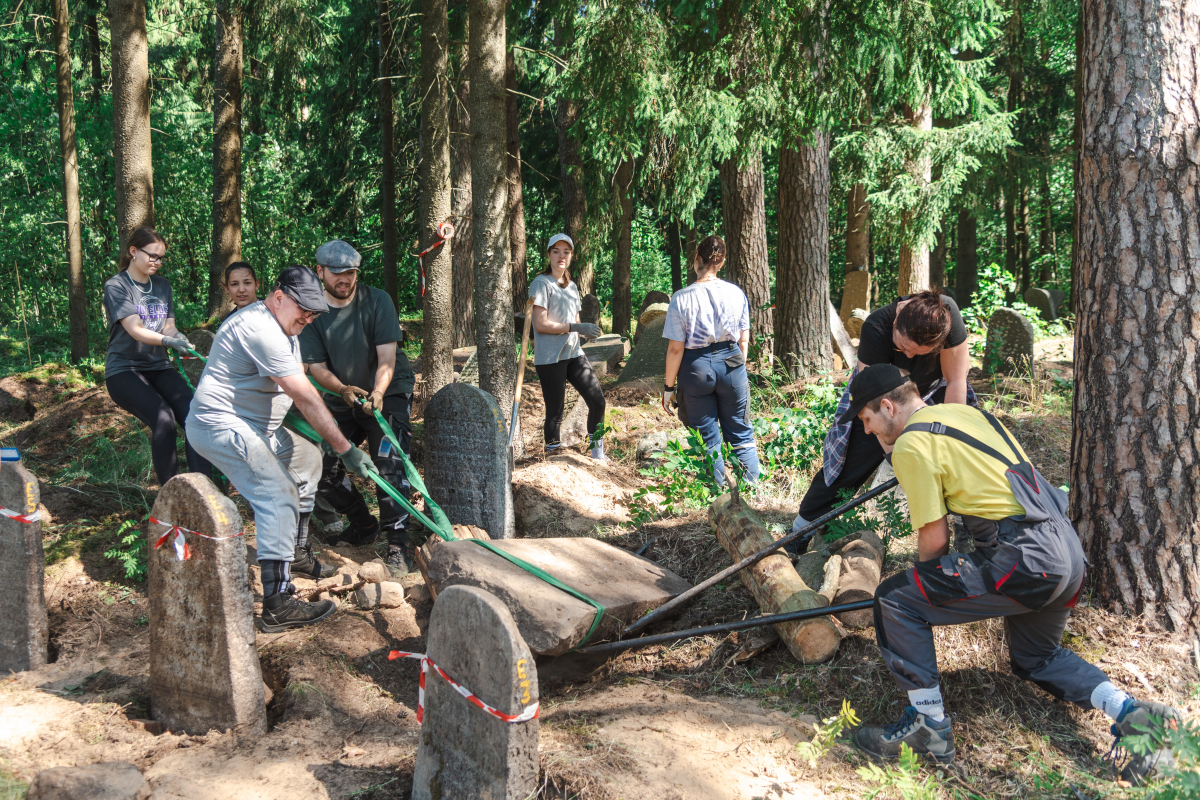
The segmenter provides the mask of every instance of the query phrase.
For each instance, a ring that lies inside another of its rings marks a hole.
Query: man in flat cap
[[[318,446],[280,425],[294,403],[349,471],[365,476],[372,466],[369,457],[345,438],[305,375],[297,335],[328,309],[318,278],[307,266],[291,266],[282,271],[273,290],[263,299],[227,318],[215,337],[187,419],[189,438],[194,448],[218,468],[250,504],[255,516],[257,550],[264,590],[263,611],[257,623],[260,630],[271,633],[314,623],[332,614],[337,609],[333,601],[303,602],[293,596],[292,573],[316,579],[332,574],[333,569],[318,562],[306,538],[321,468],[321,452]]]
[[[357,282],[362,256],[343,240],[332,240],[316,250],[317,271],[330,310],[305,329],[300,338],[302,357],[312,378],[337,395],[325,395],[325,401],[342,434],[357,445],[365,440],[379,475],[406,498],[411,492],[400,454],[395,452],[374,415],[377,410],[390,426],[407,455],[411,436],[410,412],[415,379],[407,357],[399,346],[403,338],[396,309],[386,292]],[[350,528],[326,538],[330,545],[340,539],[357,546],[371,545],[385,529],[388,543],[386,562],[393,574],[406,574],[413,564],[407,541],[408,513],[381,489],[375,490],[380,511],[379,521],[370,513],[360,492],[351,484],[338,457],[326,456],[319,488],[320,496],[351,521]]]

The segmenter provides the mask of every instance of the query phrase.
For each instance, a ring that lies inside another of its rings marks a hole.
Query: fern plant
[[[105,557],[117,560],[121,565],[127,579],[137,582],[145,580],[148,570],[146,537],[141,533],[136,520],[126,520],[115,533],[116,545],[104,553]]]
[[[902,800],[937,800],[941,774],[922,776],[921,761],[917,755],[906,743],[901,743],[901,751],[896,766],[886,768],[873,764],[857,769],[859,776],[866,782],[878,786],[865,795],[866,800],[871,800],[887,791],[889,797],[898,797]]]
[[[800,742],[796,744],[795,749],[798,755],[809,762],[810,766],[815,767],[818,760],[826,755],[846,729],[852,729],[860,725],[861,721],[847,699],[843,699],[842,707],[838,715],[826,719],[822,722],[814,725],[814,737],[808,742]]]

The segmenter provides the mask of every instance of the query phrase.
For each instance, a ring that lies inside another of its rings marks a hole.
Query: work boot
[[[946,718],[939,722],[931,721],[910,705],[897,723],[878,727],[861,727],[855,731],[852,743],[874,761],[882,762],[899,758],[901,745],[905,743],[918,755],[926,755],[943,764],[953,764],[955,749],[950,719]]]
[[[348,527],[338,532],[329,534],[326,539],[328,544],[336,544],[339,540],[354,546],[365,546],[375,543],[380,533],[381,527],[378,521],[372,517],[370,527],[351,521]]]
[[[333,614],[336,610],[336,604],[330,600],[322,600],[315,602],[307,602],[298,599],[289,592],[283,592],[264,598],[262,614],[256,621],[256,625],[262,633],[278,633],[289,629],[313,624]]]
[[[1174,765],[1172,750],[1166,739],[1167,729],[1177,730],[1182,717],[1179,710],[1165,704],[1131,700],[1127,700],[1110,732],[1116,737],[1110,754],[1114,755],[1118,747],[1124,749],[1128,756],[1119,778],[1140,787],[1148,778],[1163,777],[1164,768]],[[1137,736],[1150,734],[1151,747],[1158,747],[1144,754],[1137,753],[1121,743],[1124,736]],[[1119,765],[1114,756],[1113,763],[1114,772]]]
[[[311,543],[302,547],[296,547],[294,554],[294,558],[290,568],[291,574],[308,577],[317,580],[332,576],[336,570],[332,565],[324,565],[315,557]]]
[[[390,572],[395,576],[400,577],[407,574],[413,570],[414,560],[410,551],[407,545],[401,546],[389,545],[387,557],[385,562]]]

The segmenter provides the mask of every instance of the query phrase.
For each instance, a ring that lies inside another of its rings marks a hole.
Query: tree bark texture
[[[696,278],[694,267],[698,245],[697,228],[689,222],[684,226],[685,260],[683,268],[683,280],[686,285],[690,285]]]
[[[422,252],[439,239],[438,226],[451,218],[450,128],[448,104],[449,37],[447,0],[422,0],[420,96],[422,100],[423,129],[421,135],[419,234],[418,247]],[[430,397],[454,379],[452,351],[454,346],[452,241],[436,248],[423,257],[427,288],[423,299],[423,321],[421,363],[426,396]]]
[[[457,47],[459,68],[455,95],[451,98],[449,113],[451,134],[450,138],[451,178],[452,189],[451,210],[455,232],[451,245],[453,268],[453,308],[454,344],[456,348],[473,346],[475,342],[474,297],[474,245],[472,213],[470,119],[470,84],[468,47],[465,42]]]
[[[924,244],[907,245],[902,243],[899,248],[898,289],[899,296],[907,296],[929,288],[929,247]],[[922,131],[932,130],[932,107],[927,99],[919,108],[906,108],[905,116],[910,125]],[[931,162],[926,158],[921,158],[909,165],[910,171],[923,185],[928,185],[932,177]],[[902,217],[902,234],[907,225],[907,218],[911,212],[906,212]]]
[[[398,312],[399,306],[398,254],[396,218],[395,141],[392,87],[394,38],[390,15],[390,0],[378,0],[379,50],[378,110],[381,128],[381,167],[379,196],[382,230],[384,287]],[[425,57],[423,46],[422,53],[422,68],[424,73]],[[422,192],[427,187],[422,183]],[[426,266],[426,281],[429,273]]]
[[[68,0],[53,0],[52,7],[56,62],[56,82],[62,167],[64,208],[66,219],[66,239],[69,270],[68,288],[69,296],[69,324],[71,357],[72,363],[77,363],[88,356],[87,301],[82,261],[81,226],[77,146],[76,140],[70,42],[70,19]]]
[[[845,251],[846,264],[845,269],[846,273],[868,269],[870,248],[870,224],[869,220],[870,204],[867,198],[866,189],[863,184],[854,184],[848,193],[846,211],[847,221]]]
[[[930,286],[940,289],[944,288],[946,273],[947,245],[945,225],[943,221],[942,229],[937,232],[935,245],[930,254],[929,280]]]
[[[1020,182],[1019,211],[1017,238],[1020,267],[1020,291],[1022,295],[1031,285],[1031,263],[1030,230],[1031,226],[1028,179],[1023,176]]]
[[[515,311],[524,308],[528,296],[527,251],[519,128],[519,108],[516,90],[516,72],[514,55],[509,51],[506,57],[506,94],[508,205],[509,231],[512,266],[513,307]]]
[[[978,289],[978,269],[977,222],[968,208],[962,207],[959,211],[957,224],[956,283],[956,302],[961,309],[971,305],[971,297]]]
[[[797,139],[780,149],[778,186],[778,242],[776,272],[777,309],[774,317],[775,353],[793,377],[807,377],[830,367],[832,362],[829,310],[828,215],[830,191],[829,145],[825,132],[816,132],[812,146]]]
[[[99,98],[102,89],[103,81],[101,45],[98,29],[97,8],[93,6],[88,9],[86,24],[89,46],[89,61],[92,87],[91,92],[91,98],[93,102]]]
[[[615,244],[612,265],[612,332],[626,336],[630,335],[633,310],[632,303],[631,269],[632,255],[633,185],[635,163],[632,158],[626,158],[619,163],[613,179],[613,190],[621,210],[614,236]]]
[[[207,318],[223,316],[233,306],[225,288],[224,271],[229,264],[241,260],[242,221],[240,200],[241,192],[243,27],[240,11],[231,8],[228,0],[218,0],[216,7],[216,39],[213,70],[213,160],[212,247],[210,255]]]
[[[587,225],[587,198],[584,169],[578,141],[570,129],[580,118],[580,109],[576,103],[559,98],[556,105],[556,121],[562,189],[565,232],[572,237],[575,245],[572,263],[572,272],[581,296],[595,292],[594,268],[588,246],[589,240]],[[561,57],[568,58],[567,52],[573,45],[573,20],[569,17],[565,20],[555,20],[554,27],[555,46]],[[564,67],[557,64],[556,69],[560,75]]]
[[[1075,267],[1076,371],[1071,472],[1071,514],[1092,562],[1092,581],[1099,598],[1126,612],[1160,617],[1174,630],[1194,630],[1200,622],[1200,436],[1200,389],[1197,385],[1197,352],[1200,348],[1200,112],[1200,8],[1178,0],[1156,3],[1085,0],[1082,9],[1084,31],[1082,145],[1076,189],[1080,238]]]
[[[110,0],[110,24],[113,80],[113,128],[118,232],[122,247],[132,231],[140,227],[155,225],[148,60],[145,5],[144,0]]]
[[[745,166],[740,166],[735,155],[721,163],[719,170],[722,202],[722,214],[727,253],[724,278],[739,286],[748,297],[750,313],[750,341],[753,348],[756,336],[768,336],[773,333],[772,312],[770,308],[770,273],[767,250],[764,180],[761,153],[756,151]],[[765,357],[771,354],[770,340],[766,339],[759,356]]]
[[[1027,287],[1022,270],[1019,197],[1021,193],[1020,181],[1013,148],[1009,150],[1005,164],[1007,173],[1004,194],[1005,242],[1005,269],[1020,282],[1022,293]],[[1023,106],[1024,75],[1023,64],[1024,35],[1021,4],[1020,0],[1013,0],[1012,11],[1007,23],[1006,42],[1006,54],[1008,78],[1006,109],[1009,113],[1018,112]],[[1015,125],[1020,128],[1019,120]]]
[[[510,401],[515,387],[515,357],[507,193],[505,71],[506,38],[505,3],[501,0],[470,0],[471,135],[472,145],[471,155],[474,241],[476,339],[478,344],[479,386],[496,398],[507,421],[511,413]]]
[[[681,256],[680,226],[677,220],[672,219],[667,227],[666,239],[667,249],[670,261],[672,285],[672,292],[678,291],[683,287]]]

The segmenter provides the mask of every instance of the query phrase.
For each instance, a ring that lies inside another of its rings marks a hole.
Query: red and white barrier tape
[[[420,270],[420,280],[421,296],[424,296],[426,288],[426,282],[425,273],[423,265],[423,257],[453,237],[454,229],[452,225],[448,222],[443,222],[438,225],[436,231],[439,239],[430,245],[429,247],[417,254]]]
[[[190,559],[190,548],[183,534],[188,533],[205,538],[216,541],[234,538],[244,535],[240,530],[235,536],[221,537],[212,536],[159,520],[152,516],[148,518],[151,524],[167,526],[168,530],[156,541],[155,549],[159,549],[170,538],[174,535],[172,542],[178,561]]]
[[[0,515],[10,518],[23,523],[31,523],[41,519],[40,511],[35,511],[30,514],[23,514],[4,508],[0,508]]]
[[[474,705],[491,715],[505,722],[512,723],[524,722],[537,718],[539,713],[540,702],[535,702],[516,715],[504,713],[484,703],[475,695],[455,681],[439,666],[430,659],[426,654],[401,651],[391,651],[388,657],[390,661],[399,658],[413,658],[421,661],[421,674],[419,682],[418,706],[416,715],[418,724],[423,723],[424,711],[424,696],[427,672],[429,667],[435,669],[442,678],[462,696]]]

